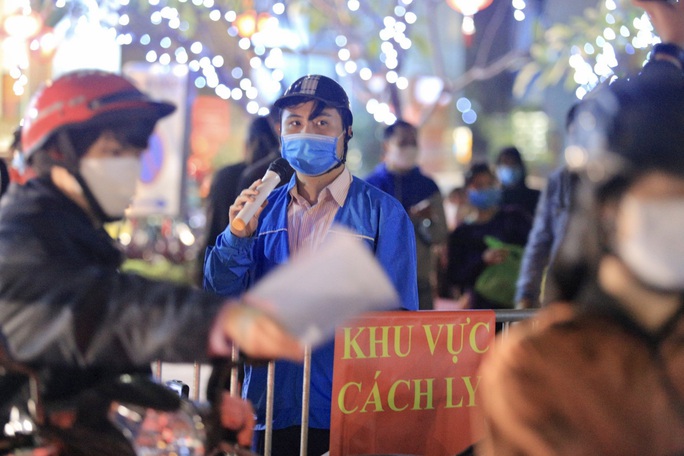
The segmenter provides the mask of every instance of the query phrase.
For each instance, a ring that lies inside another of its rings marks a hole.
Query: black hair
[[[487,174],[494,178],[495,177],[488,163],[484,162],[477,162],[472,164],[468,170],[465,175],[465,187],[471,186],[470,185],[475,178],[475,177],[481,174]]]
[[[53,166],[62,166],[72,172],[77,172],[79,160],[102,134],[103,130],[99,128],[75,128],[65,128],[51,135],[40,148],[30,155],[29,159],[29,163],[38,176],[48,175]],[[54,150],[59,151],[56,155]],[[69,144],[64,144],[65,140]]]
[[[384,129],[383,134],[383,140],[386,141],[392,137],[395,133],[397,129],[407,129],[417,133],[417,128],[412,124],[406,121],[400,119],[395,122]]]
[[[4,194],[7,190],[9,185],[10,179],[9,171],[8,166],[4,159],[0,158],[0,196]]]
[[[248,129],[246,141],[252,149],[252,154],[251,161],[255,162],[267,156],[273,151],[278,149],[280,144],[279,139],[274,129],[270,119],[266,117],[259,116],[254,118],[250,124]]]
[[[21,124],[14,129],[13,134],[12,141],[10,145],[10,150],[13,151],[17,150],[18,151],[22,151],[21,138]]]
[[[496,160],[496,164],[499,165],[505,156],[506,157],[511,159],[522,169],[523,178],[527,176],[527,171],[526,166],[523,160],[522,155],[518,149],[514,146],[509,146],[502,149],[499,153]]]
[[[52,154],[48,152],[51,148],[51,142],[47,143],[39,149],[34,152],[28,159],[28,163],[37,176],[44,176],[49,175],[52,167],[61,163],[61,160],[57,160]]]

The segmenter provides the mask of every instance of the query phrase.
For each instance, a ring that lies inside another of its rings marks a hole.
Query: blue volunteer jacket
[[[406,212],[397,200],[354,176],[344,205],[336,212],[334,223],[351,228],[375,255],[399,293],[402,308],[416,310],[418,305],[414,230]],[[287,208],[291,198],[289,192],[296,182],[294,175],[288,185],[277,188],[268,197],[269,202],[261,214],[257,231],[250,238],[237,238],[227,229],[216,239],[216,245],[206,252],[204,268],[204,288],[225,296],[238,296],[275,267],[288,261],[289,253],[287,226]],[[314,350],[312,357],[309,424],[313,428],[330,429],[330,421],[334,350],[333,340]],[[301,424],[302,364],[278,360],[275,371],[274,430]],[[247,366],[242,395],[252,402],[257,413],[258,429],[263,429],[265,417],[266,368]],[[304,282],[292,286],[307,286]]]

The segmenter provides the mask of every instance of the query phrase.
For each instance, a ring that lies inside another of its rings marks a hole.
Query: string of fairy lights
[[[573,77],[577,87],[575,91],[576,98],[581,99],[596,86],[612,77],[618,64],[617,54],[621,51],[628,55],[634,55],[638,49],[646,49],[661,40],[654,34],[653,26],[645,13],[635,18],[631,24],[624,23],[624,11],[619,8],[615,0],[605,0],[603,7],[606,26],[601,33],[592,41],[588,41],[582,45],[573,46],[570,51],[569,64],[574,72]]]
[[[245,24],[245,13],[232,10],[224,11],[211,0],[192,0],[193,4],[206,13],[211,21],[225,23],[227,35],[237,40],[238,47],[248,55],[248,69],[239,64],[222,71],[226,63],[221,55],[211,55],[210,50],[199,41],[192,42],[189,47],[179,45],[171,52],[172,44],[182,40],[177,32],[171,38],[171,32],[188,30],[178,9],[164,4],[159,0],[148,0],[152,9],[149,20],[152,25],[161,26],[166,25],[170,33],[155,44],[148,33],[137,39],[137,44],[149,47],[145,57],[148,62],[166,65],[171,63],[186,64],[193,73],[195,87],[202,89],[206,87],[214,90],[215,94],[224,99],[245,100],[245,109],[251,114],[268,114],[268,97],[260,97],[262,92],[273,95],[282,92],[285,74],[283,48],[296,51],[301,43],[281,24],[287,21],[285,3],[275,2],[268,11],[253,15],[255,24]],[[367,84],[374,93],[379,83],[375,75],[384,74],[384,84],[394,84],[400,91],[409,88],[409,79],[399,73],[401,53],[408,51],[413,44],[409,36],[409,28],[419,17],[410,9],[413,0],[399,0],[393,9],[393,13],[382,18],[383,27],[378,32],[381,43],[378,58],[380,64],[370,64],[363,57],[355,55],[350,45],[355,41],[341,32],[335,39],[337,60],[335,70],[339,77],[353,76]],[[372,98],[366,105],[367,110],[379,121],[392,124],[396,119],[388,103]],[[130,32],[122,32],[118,38],[120,45],[134,44],[135,39]],[[358,12],[362,4],[357,0],[348,0],[347,7],[350,13]],[[263,70],[268,71],[268,77],[258,78],[259,84],[252,78]],[[128,14],[122,14],[120,23],[123,27],[129,24]],[[272,35],[278,35],[280,39],[277,46],[273,43]],[[282,40],[283,36],[292,38]],[[227,73],[233,80],[226,78]],[[180,0],[183,4],[189,0]]]
[[[410,50],[413,44],[409,36],[411,26],[417,21],[418,17],[411,9],[412,0],[400,0],[394,8],[392,15],[385,16],[382,20],[382,27],[377,34],[381,40],[379,60],[381,65],[379,71],[374,72],[370,65],[354,60],[348,47],[349,41],[345,35],[338,35],[335,42],[339,47],[338,55],[339,61],[336,65],[336,73],[342,77],[358,73],[358,78],[366,83],[372,94],[366,102],[365,107],[368,113],[372,115],[376,121],[391,124],[397,120],[396,116],[392,111],[391,104],[375,95],[384,92],[384,84],[394,84],[398,90],[406,90],[409,86],[409,81],[407,77],[400,74],[400,61],[403,53]],[[346,5],[351,13],[357,12],[360,7],[358,0],[349,0]],[[384,74],[384,80],[373,77],[379,74]]]
[[[268,10],[259,13],[225,9],[214,0],[176,0],[175,5],[194,5],[197,15],[224,26],[227,38],[234,39],[244,55],[230,62],[201,41],[187,38],[190,22],[183,16],[182,11],[163,0],[148,0],[149,24],[162,32],[162,38],[155,38],[159,33],[136,34],[132,26],[131,0],[117,2],[118,23],[110,26],[118,44],[142,46],[146,50],[145,58],[149,63],[187,65],[198,89],[212,89],[219,98],[237,101],[251,114],[266,115],[269,111],[269,101],[284,90],[286,74],[285,52],[296,53],[302,46],[302,33],[292,30],[288,4],[275,0]],[[334,39],[336,50],[335,72],[342,78],[353,77],[370,94],[365,101],[365,109],[379,122],[392,123],[396,119],[387,96],[387,85],[394,85],[400,92],[410,87],[409,75],[402,74],[402,57],[414,47],[411,35],[412,27],[419,19],[413,0],[397,0],[390,13],[381,18],[381,25],[377,27],[380,43],[378,56],[369,56],[360,51],[359,38],[340,32]],[[568,61],[577,87],[575,93],[580,99],[595,86],[613,75],[618,63],[617,54],[634,54],[635,50],[646,48],[659,41],[645,13],[629,24],[623,23],[622,13],[615,0],[604,0],[601,10],[607,27],[594,40],[572,47]],[[31,51],[47,51],[57,45],[54,33],[47,31],[31,38],[28,44]],[[26,61],[10,69],[9,74],[14,80],[14,92],[21,96],[27,83]],[[370,6],[358,0],[348,0],[346,4],[349,14],[363,16]],[[526,0],[511,0],[514,20],[525,21]],[[56,9],[69,7],[69,0],[57,0],[54,5]],[[28,0],[22,14],[32,14]]]

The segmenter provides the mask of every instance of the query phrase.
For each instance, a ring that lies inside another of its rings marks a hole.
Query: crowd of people
[[[538,300],[529,299],[529,304],[512,292],[521,262],[520,253],[525,246],[541,191],[527,187],[527,169],[522,154],[513,146],[502,148],[492,165],[485,162],[474,163],[465,173],[465,186],[452,189],[450,197],[445,198],[437,182],[420,168],[419,129],[407,121],[400,119],[383,129],[381,161],[372,172],[361,178],[399,201],[410,218],[415,237],[419,310],[432,310],[436,299],[457,300],[460,308],[489,308],[538,307]],[[203,265],[207,247],[212,247],[230,221],[228,202],[234,201],[239,193],[261,178],[271,162],[280,156],[279,134],[280,124],[268,117],[254,117],[250,123],[245,144],[244,160],[217,170],[212,179],[211,189],[206,202],[207,228],[199,258]],[[488,266],[502,264],[513,272],[508,274],[508,291],[505,299],[490,299],[473,289],[477,279]],[[295,170],[288,166],[288,172],[276,186],[283,186],[289,182]],[[484,240],[491,236],[504,245],[488,246]],[[543,281],[540,275],[529,278],[530,283],[538,285]],[[447,217],[452,202],[456,209]],[[516,253],[508,257],[511,247]]]
[[[273,421],[266,423],[267,369],[258,363],[245,363],[241,400],[226,393],[219,398],[223,427],[235,430],[238,443],[263,452],[266,426],[273,425],[272,455],[298,455],[300,450],[303,346],[267,312],[242,300],[245,293],[272,270],[336,237],[353,236],[369,248],[398,293],[397,310],[433,310],[436,295],[456,300],[465,309],[542,308],[533,321],[518,325],[485,356],[480,373],[484,437],[469,450],[484,455],[684,454],[684,244],[680,239],[684,215],[684,4],[633,0],[645,9],[662,38],[641,73],[599,86],[568,113],[566,163],[552,173],[542,191],[528,188],[525,162],[516,147],[503,148],[492,162],[474,162],[465,173],[463,187],[450,191],[445,199],[437,183],[420,168],[419,127],[401,119],[384,130],[381,163],[364,179],[353,175],[345,164],[354,120],[348,95],[336,81],[323,75],[306,75],[296,80],[274,104],[274,119],[256,118],[251,124],[242,162],[217,173],[210,206],[213,230],[207,235],[202,272],[202,290],[121,272],[122,255],[103,225],[122,218],[134,192],[144,150],[157,122],[174,111],[174,105],[149,98],[123,77],[105,72],[84,70],[67,73],[34,94],[21,127],[20,146],[34,177],[9,188],[0,205],[0,365],[22,363],[38,371],[49,420],[52,412],[56,426],[88,425],[95,432],[109,432],[84,416],[64,417],[63,400],[99,382],[103,374],[149,373],[151,361],[206,361],[215,356],[229,357],[233,343],[253,359],[276,359]],[[334,345],[332,340],[314,350],[311,362],[307,454],[322,455],[329,449]],[[280,155],[290,164],[289,172],[244,225],[232,223],[245,207],[259,200],[259,185],[267,164]],[[31,394],[23,376],[5,368],[0,375],[1,417]],[[458,211],[445,211],[445,201],[458,206]],[[297,286],[310,286],[305,276]]]

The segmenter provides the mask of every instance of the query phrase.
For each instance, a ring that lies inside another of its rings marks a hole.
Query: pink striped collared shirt
[[[288,235],[290,255],[294,256],[301,249],[314,250],[321,244],[329,230],[338,209],[343,205],[348,193],[352,178],[350,171],[346,167],[337,178],[321,191],[317,203],[312,206],[298,193],[296,184],[290,191],[292,198],[288,208]]]

